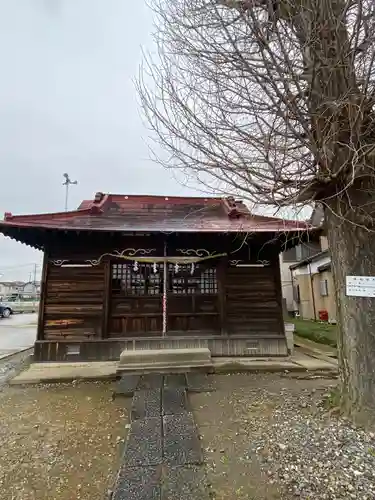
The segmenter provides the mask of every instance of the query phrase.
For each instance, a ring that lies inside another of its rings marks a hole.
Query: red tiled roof
[[[96,193],[94,200],[84,200],[76,211],[26,215],[19,215],[5,214],[5,220],[0,222],[0,232],[12,227],[83,230],[148,232],[274,232],[306,230],[310,227],[306,222],[286,220],[277,218],[258,215],[252,215],[244,203],[230,198],[179,197],[122,195]]]

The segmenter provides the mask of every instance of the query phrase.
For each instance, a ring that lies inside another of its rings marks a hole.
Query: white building
[[[15,293],[19,293],[22,288],[24,285],[24,283],[19,281],[2,281],[4,282],[0,282],[0,297],[2,298],[6,296],[8,296]]]

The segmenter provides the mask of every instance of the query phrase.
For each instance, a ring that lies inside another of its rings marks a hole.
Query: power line
[[[30,263],[17,265],[11,266],[2,266],[0,267],[0,271],[6,270],[10,270],[15,269],[28,267],[35,266],[38,268],[41,268],[41,265],[34,262],[32,262]]]

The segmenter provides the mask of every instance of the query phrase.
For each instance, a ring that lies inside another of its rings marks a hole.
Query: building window
[[[197,263],[192,273],[191,264],[179,265],[177,270],[174,264],[169,264],[168,268],[169,280],[169,292],[178,295],[209,294],[217,294],[218,290],[217,277],[215,268],[205,268],[201,267]]]
[[[140,296],[149,295],[161,295],[163,292],[162,275],[163,277],[163,264],[158,264],[155,272],[152,264],[148,263],[137,263],[136,267],[133,263],[127,263],[123,264],[112,264],[112,293],[117,294]]]
[[[328,281],[326,280],[321,280],[320,283],[320,292],[321,296],[328,296]]]
[[[135,267],[133,263],[117,264],[112,264],[112,293],[130,296],[163,295],[163,283],[164,263],[158,263],[156,269],[152,263],[138,263]],[[189,295],[200,294],[209,295],[218,293],[218,288],[216,272],[216,268],[210,268],[200,267],[198,263],[192,268],[191,264],[174,265],[170,263],[168,266],[168,292],[177,295]]]

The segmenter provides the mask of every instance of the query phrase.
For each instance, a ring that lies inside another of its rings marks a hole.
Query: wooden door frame
[[[107,318],[105,320],[107,327],[106,326],[107,338],[113,333],[109,327],[110,320],[117,316],[113,314],[113,305],[115,297],[113,294],[112,284],[113,278],[113,266],[118,265],[125,265],[132,266],[133,262],[131,261],[120,261],[115,259],[108,261],[108,274],[109,282],[107,287],[108,305],[107,311],[103,310],[103,314],[107,314]],[[148,294],[135,294],[123,293],[125,294],[120,294],[119,298],[124,300],[124,302],[136,300],[141,301],[146,301],[151,299],[162,300],[163,293]],[[154,316],[162,320],[162,311]],[[159,276],[160,280],[163,279],[163,274],[159,271]],[[138,263],[141,267],[144,264],[150,264],[140,262]],[[139,318],[146,318],[140,313]],[[127,317],[126,313],[122,317]],[[136,338],[137,333],[133,334]],[[131,270],[129,277],[131,278]]]
[[[220,283],[224,269],[226,261],[218,260],[214,266],[208,266],[208,269],[215,269],[215,280],[216,292],[212,293],[207,293],[177,294],[173,293],[173,287],[169,287],[173,281],[169,271],[171,263],[167,260],[164,264],[165,282],[163,301],[164,306],[163,309],[163,320],[166,326],[164,337],[169,335],[170,331],[174,332],[176,329],[170,330],[171,320],[169,304],[171,297],[186,298],[191,298],[194,303],[193,299],[198,297],[201,298],[212,299],[213,302],[217,302],[217,310],[216,319],[219,323],[219,328],[216,330],[218,335],[223,334],[224,317],[225,313],[222,295],[223,295],[223,287]],[[191,314],[187,314],[191,311],[186,312],[181,311],[181,316],[202,317],[204,316],[203,312],[191,312]],[[192,262],[195,266],[199,266],[200,262]],[[189,336],[189,330],[187,330],[185,335]],[[172,313],[178,317],[179,313]],[[207,313],[207,316],[212,316],[212,314]]]

